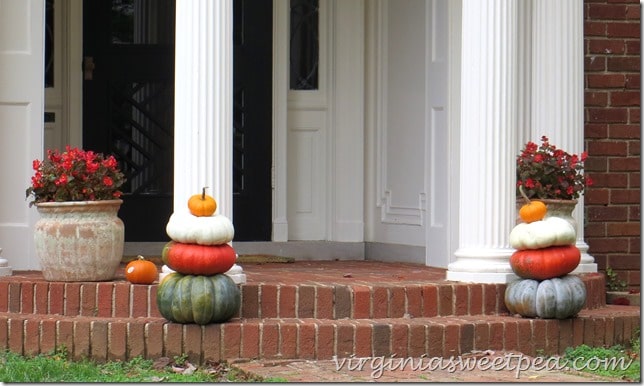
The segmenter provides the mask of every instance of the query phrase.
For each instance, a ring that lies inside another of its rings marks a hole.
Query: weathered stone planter
[[[40,260],[43,275],[46,280],[70,282],[83,281],[104,281],[113,279],[121,261],[124,247],[124,224],[117,215],[122,200],[103,200],[101,201],[54,202],[36,204],[41,217],[35,224],[34,239],[36,253]]]

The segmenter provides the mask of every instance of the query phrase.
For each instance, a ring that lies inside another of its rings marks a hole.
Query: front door
[[[85,0],[83,6],[84,13],[83,40],[84,59],[83,116],[83,148],[114,154],[127,178],[123,189],[123,204],[118,216],[125,222],[125,241],[166,241],[165,225],[172,212],[173,172],[174,51],[174,31],[175,9],[174,0],[119,0],[105,1]]]
[[[233,219],[236,241],[265,241],[271,239],[272,221],[272,196],[271,177],[272,153],[272,0],[235,0],[233,8],[234,20],[233,47],[234,75],[233,79],[234,97],[233,123],[234,127],[233,169]]]
[[[174,34],[175,0],[115,0],[107,1],[85,0],[84,5],[84,30],[83,145],[86,149],[115,154],[128,180],[124,188],[123,204],[119,214],[125,225],[126,241],[166,241],[165,225],[172,212],[173,174]],[[234,0],[234,77],[233,222],[235,226],[235,240],[271,240],[272,86],[272,0]]]

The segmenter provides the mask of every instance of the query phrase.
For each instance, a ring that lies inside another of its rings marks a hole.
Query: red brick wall
[[[640,249],[640,6],[638,1],[616,0],[584,0],[585,70],[585,145],[589,155],[586,165],[586,170],[596,183],[586,191],[585,198],[586,219],[585,238],[590,247],[589,252],[596,260],[601,271],[610,266],[633,287],[639,287],[641,262]]]

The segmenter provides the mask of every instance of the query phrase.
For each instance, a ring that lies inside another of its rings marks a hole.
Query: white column
[[[219,213],[232,218],[232,34],[232,0],[177,0],[176,5],[175,81],[174,190],[174,212],[187,211],[187,199],[204,186],[209,186],[209,193],[217,200]]]
[[[584,150],[584,79],[583,62],[584,58],[583,45],[583,1],[538,0],[532,2],[533,13],[532,63],[532,73],[531,140],[538,143],[542,135],[548,136],[552,144],[570,153],[579,154]],[[582,253],[581,263],[574,273],[597,272],[597,265],[588,253],[588,246],[584,240],[584,203],[583,195],[579,199],[573,216],[577,222],[577,246]]]
[[[217,213],[232,218],[233,201],[232,192],[232,138],[233,134],[232,113],[233,104],[232,71],[233,58],[232,52],[233,0],[176,0],[175,84],[174,185],[174,212],[188,211],[187,199],[205,186],[209,186],[209,193],[218,201]],[[231,270],[236,281],[246,281],[241,269],[237,264]]]
[[[509,235],[515,220],[515,172],[517,108],[517,3],[512,0],[463,0],[462,13],[461,120],[459,235],[459,247],[455,254],[456,260],[448,266],[447,280],[489,283],[502,283],[517,279],[508,263],[513,250],[509,245]]]

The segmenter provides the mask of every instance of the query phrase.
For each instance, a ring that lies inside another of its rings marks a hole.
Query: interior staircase
[[[317,261],[286,264],[250,264],[243,266],[249,282],[241,286],[242,305],[238,315],[226,323],[205,325],[171,323],[160,316],[156,306],[156,285],[133,285],[124,280],[121,271],[115,281],[92,283],[46,282],[39,272],[15,272],[13,276],[0,278],[0,348],[27,355],[50,352],[63,346],[73,359],[90,358],[98,361],[131,359],[138,356],[153,358],[185,355],[193,363],[268,358],[330,359],[353,356],[448,357],[479,350],[519,351],[529,355],[562,353],[566,347],[587,344],[593,346],[627,345],[640,324],[640,307],[605,305],[605,277],[600,274],[581,275],[588,292],[586,306],[577,317],[563,320],[532,319],[509,315],[503,301],[505,284],[467,284],[444,281],[445,270],[411,264],[352,261]]]

